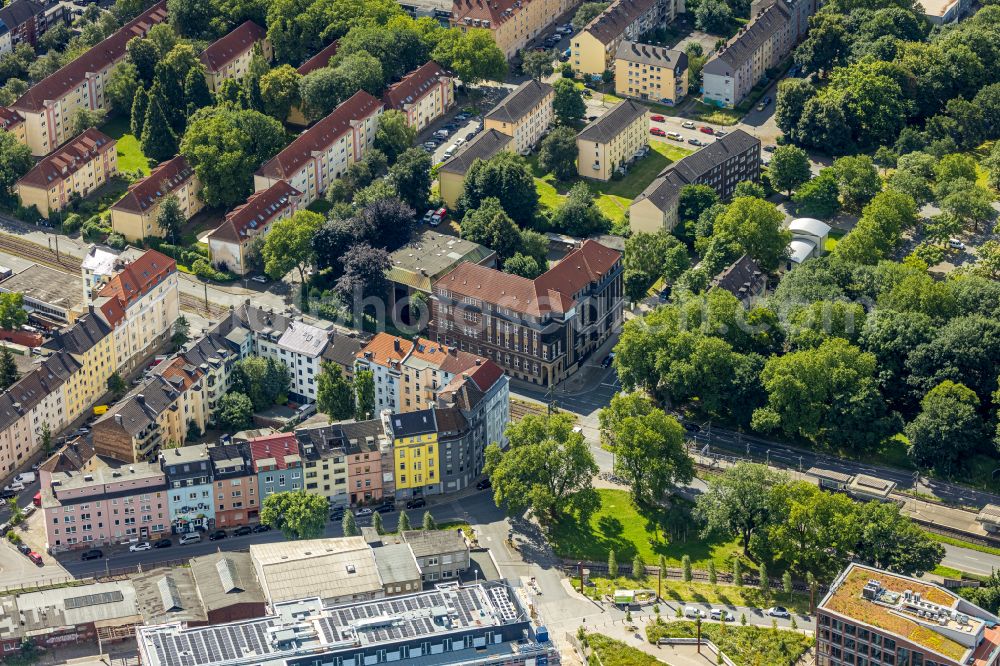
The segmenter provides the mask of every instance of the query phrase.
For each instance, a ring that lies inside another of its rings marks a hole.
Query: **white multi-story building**
[[[379,117],[384,107],[382,102],[364,91],[359,91],[337,107],[334,111],[297,137],[293,142],[261,167],[254,175],[254,191],[264,190],[283,180],[303,195],[301,205],[306,206],[322,196],[330,184],[341,177],[349,165],[362,159],[374,143]]]
[[[395,413],[401,411],[401,393],[400,388],[403,369],[402,364],[414,349],[414,342],[382,332],[374,337],[357,353],[355,363],[355,373],[362,370],[367,370],[373,373],[375,392],[375,412],[380,413],[384,410],[389,410]]]

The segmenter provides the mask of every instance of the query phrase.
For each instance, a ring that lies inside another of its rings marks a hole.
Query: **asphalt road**
[[[995,570],[1000,570],[1000,556],[945,544],[944,545],[946,554],[941,564],[942,566],[954,568],[964,572],[981,575],[990,575]]]

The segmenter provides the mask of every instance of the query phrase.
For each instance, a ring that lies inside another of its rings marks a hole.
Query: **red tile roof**
[[[504,376],[504,370],[493,361],[486,359],[474,372],[470,373],[470,377],[481,391],[486,392],[498,381]]]
[[[67,143],[40,161],[17,182],[23,184],[48,190],[56,183],[64,179],[104,153],[115,149],[116,141],[94,128],[90,128]]]
[[[325,150],[348,131],[354,122],[362,120],[381,112],[383,105],[381,101],[364,91],[359,91],[335,108],[333,112],[299,135],[293,142],[260,168],[256,174],[265,177],[290,180],[295,173],[308,161],[313,153]]]
[[[153,25],[163,22],[167,16],[166,2],[164,0],[154,5],[110,36],[55,72],[33,86],[11,106],[18,111],[39,111],[43,109],[45,101],[60,99],[70,91],[80,86],[88,73],[102,71],[124,57],[127,43],[133,38],[145,36]]]
[[[9,130],[24,121],[23,117],[15,111],[6,107],[0,106],[0,130]]]
[[[249,440],[250,453],[252,458],[254,471],[258,471],[258,462],[267,459],[275,459],[276,469],[288,469],[289,463],[285,456],[300,456],[299,446],[295,435],[291,433],[278,433],[256,438]]]
[[[155,250],[149,249],[133,261],[127,264],[98,291],[98,296],[118,299],[124,310],[150,291],[172,273],[176,271],[176,262],[172,259]]]
[[[119,210],[141,214],[155,205],[162,198],[168,195],[188,182],[194,175],[194,170],[183,156],[179,155],[154,167],[149,176],[129,186],[127,193],[110,208],[114,210]]]
[[[388,367],[391,362],[399,363],[413,350],[414,342],[384,332],[380,332],[372,338],[364,348],[356,354],[357,359],[366,360],[372,363]]]
[[[404,106],[415,102],[431,91],[438,82],[451,76],[442,66],[432,60],[420,67],[407,74],[403,79],[389,87],[383,97],[387,105],[395,109],[402,110]]]
[[[331,58],[336,54],[339,44],[339,40],[336,40],[325,47],[315,55],[304,62],[297,70],[300,75],[304,76],[314,71],[328,66]]]
[[[226,214],[224,222],[209,234],[207,238],[241,243],[251,236],[253,231],[265,226],[287,209],[297,205],[296,198],[303,194],[282,179],[264,190],[252,194],[245,203]]]
[[[210,45],[200,54],[200,60],[206,67],[209,72],[217,72],[241,55],[251,50],[256,43],[264,39],[267,31],[252,21],[247,21]]]
[[[527,3],[519,0],[454,0],[452,10],[453,22],[461,21],[470,26],[477,27],[495,28],[527,7]],[[491,25],[481,25],[487,21]],[[476,23],[477,19],[481,23]]]
[[[570,253],[554,267],[533,281],[525,278],[467,262],[461,264],[434,284],[435,291],[440,288],[459,296],[467,296],[500,306],[526,315],[539,317],[551,313],[562,313],[570,309],[575,302],[574,296],[584,287],[607,273],[621,257],[620,252],[605,247],[594,241],[588,240],[579,248]]]

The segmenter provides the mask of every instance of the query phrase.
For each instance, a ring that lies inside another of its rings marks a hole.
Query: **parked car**
[[[268,281],[267,277],[262,275],[256,275],[251,278],[251,281],[253,281],[260,284],[266,284]]]
[[[601,367],[603,368],[607,368],[611,366],[615,357],[615,353],[611,352],[602,360]]]
[[[438,137],[443,139],[448,137],[451,133],[446,129],[439,129],[434,132],[433,136]]]
[[[772,153],[770,152],[775,152],[777,146],[773,145],[765,145],[762,149],[766,152]]]
[[[153,547],[158,549],[163,548],[172,547],[172,541],[168,538],[162,538],[153,543]]]
[[[778,618],[790,618],[790,613],[786,608],[779,606],[769,608],[764,611],[765,615]]]
[[[36,552],[30,551],[27,556],[32,562],[39,566],[43,566],[44,562],[41,556]]]
[[[390,503],[383,503],[375,507],[374,510],[379,513],[390,513],[395,511],[395,507],[394,503],[388,502]]]
[[[30,471],[21,473],[15,476],[13,480],[21,483],[26,485],[33,482],[37,479],[35,472]]]
[[[682,127],[689,129],[694,129],[696,126],[694,122],[690,121],[685,121],[682,123]]]
[[[252,534],[252,528],[249,526],[240,526],[234,530],[233,535],[235,537],[246,536]]]
[[[435,149],[438,144],[437,142],[433,141],[425,141],[422,145],[429,150],[431,150]]]
[[[683,142],[684,140],[683,136],[679,132],[671,131],[666,132],[666,137],[671,140]]]
[[[493,486],[489,478],[485,478],[477,483],[476,486],[477,489],[482,490],[490,489]]]
[[[81,553],[81,560],[85,561],[103,558],[103,551],[99,549],[90,549]]]
[[[650,129],[650,134],[657,136],[666,137],[666,133],[662,128],[654,127]]]
[[[710,619],[724,622],[735,621],[735,616],[730,612],[724,609],[712,609],[710,613]]]
[[[186,545],[201,542],[202,538],[200,532],[193,532],[182,535],[178,541],[179,545]]]
[[[434,212],[430,221],[430,226],[436,226],[440,225],[447,213],[447,209],[445,207],[441,207]]]
[[[465,141],[470,141],[476,136],[477,132],[475,131],[470,131],[465,137]]]
[[[665,117],[661,115],[652,115],[650,118],[651,121],[659,122],[663,122],[665,121]]]
[[[589,115],[591,116],[587,116],[587,120],[592,122],[592,121],[596,120],[598,116],[594,115]]]
[[[209,540],[212,541],[221,540],[227,538],[227,534],[225,530],[220,529],[212,532],[209,536]]]
[[[950,238],[948,241],[948,247],[959,250],[965,250],[966,248],[964,243],[958,239],[954,238]]]
[[[683,425],[684,429],[689,432],[700,432],[701,428],[698,424],[691,422],[686,421]]]
[[[6,487],[0,491],[0,500],[5,500],[13,498],[16,496],[16,492],[9,488],[10,487]]]
[[[259,523],[252,528],[253,533],[262,533],[270,531],[271,527],[267,524]]]
[[[698,146],[702,146],[706,145],[705,143],[697,138],[692,138],[687,140],[690,145]]]
[[[718,137],[723,137],[727,135],[727,132],[723,130],[715,130],[715,136]]]
[[[466,113],[462,112],[458,114],[453,118],[457,121],[463,122],[469,119],[470,116]]]
[[[368,516],[372,515],[373,511],[370,507],[360,507],[355,512],[356,517]]]
[[[704,610],[695,606],[686,606],[683,612],[685,617],[693,619],[700,618],[708,618],[708,613]]]
[[[415,498],[406,502],[406,509],[414,509],[421,508],[426,506],[426,502],[424,498]]]
[[[711,135],[714,135],[715,132],[713,128],[706,126],[699,126],[698,129],[700,132]]]
[[[434,209],[428,209],[425,213],[423,220],[424,223],[430,223],[435,213]]]
[[[332,521],[341,520],[345,514],[345,509],[342,507],[335,507],[331,512],[329,518]]]
[[[130,545],[129,550],[131,552],[140,552],[150,550],[152,547],[148,541],[144,541]]]
[[[25,544],[21,543],[17,545],[17,547],[18,551],[25,555],[26,555],[31,552],[31,548]]]
[[[20,492],[24,490],[24,485],[17,481],[13,481],[13,482],[4,488],[4,490],[9,492],[16,493]]]

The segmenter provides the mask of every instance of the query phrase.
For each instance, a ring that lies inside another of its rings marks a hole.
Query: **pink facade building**
[[[158,463],[135,463],[112,467],[94,458],[80,471],[56,471],[41,477],[49,482],[42,485],[42,508],[47,534],[47,546],[54,552],[141,540],[157,539],[169,533],[170,527],[166,478]]]
[[[348,463],[348,486],[351,505],[357,504],[375,502],[382,500],[384,490],[383,485],[382,457],[379,446],[378,441],[364,440],[350,441],[346,449],[346,459]]]

